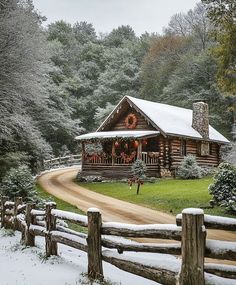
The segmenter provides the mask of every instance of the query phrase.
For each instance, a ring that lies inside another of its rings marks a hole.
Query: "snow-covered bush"
[[[0,191],[2,195],[9,196],[10,199],[14,199],[14,197],[21,197],[26,200],[30,201],[34,201],[37,200],[37,193],[35,189],[35,184],[34,179],[29,168],[25,165],[22,165],[16,168],[11,168],[7,173],[2,180],[1,187]]]
[[[231,142],[230,144],[225,146],[225,147],[222,148],[221,156],[222,156],[223,161],[236,165],[236,142]]]
[[[187,155],[183,160],[178,168],[177,172],[177,176],[178,176],[183,179],[198,179],[202,177],[202,171],[201,167],[199,167],[196,161],[196,157],[192,155]]]
[[[216,167],[209,167],[203,166],[205,167],[201,167],[201,175],[204,176],[213,176],[216,172]]]
[[[97,182],[102,182],[103,180],[104,179],[100,176],[96,176],[94,175],[86,176],[82,175],[80,171],[79,171],[76,177],[76,181],[81,182],[86,182],[90,183]]]
[[[133,177],[127,181],[130,187],[130,190],[133,183],[137,183],[137,196],[139,193],[140,187],[143,183],[143,181],[146,177],[146,171],[147,169],[145,164],[142,160],[138,159],[132,164],[131,170],[132,170]]]
[[[146,173],[145,175],[147,169],[145,164],[142,160],[138,159],[132,164],[132,168],[131,168],[133,176],[137,177],[138,178],[144,179],[146,177]]]
[[[215,174],[213,183],[209,186],[209,191],[212,196],[213,194],[213,198],[215,202],[215,203],[226,208],[227,211],[235,211],[236,213],[236,168],[235,166],[228,163],[221,163],[216,174]]]

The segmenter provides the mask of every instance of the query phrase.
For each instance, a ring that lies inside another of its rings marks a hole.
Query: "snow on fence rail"
[[[46,169],[50,169],[61,166],[61,165],[65,166],[69,166],[81,164],[81,160],[82,158],[81,154],[77,155],[72,155],[61,157],[53,158],[48,160],[44,160],[43,163],[43,167],[46,171]]]
[[[163,224],[141,225],[137,225],[121,223],[116,223],[106,222],[108,223],[103,223],[102,228],[102,233],[106,235],[113,235],[126,237],[145,238],[153,238],[168,239],[181,240],[181,227],[175,226],[177,225]]]
[[[204,215],[204,224],[207,228],[212,229],[228,230],[232,231],[236,231],[236,219],[232,218],[222,217],[218,216]],[[176,221],[177,225],[181,226],[182,216],[182,214],[178,214],[176,217]]]
[[[1,200],[1,227],[9,228],[21,231],[22,235],[21,240],[27,246],[35,246],[35,236],[41,236],[45,238],[45,247],[47,256],[58,254],[58,243],[63,244],[87,252],[88,260],[88,276],[92,279],[103,279],[103,273],[102,260],[108,262],[121,269],[163,284],[195,285],[212,284],[236,284],[236,266],[204,263],[204,257],[219,259],[236,260],[236,242],[226,242],[206,239],[206,231],[205,226],[210,224],[210,228],[225,229],[225,226],[234,225],[236,219],[231,219],[206,215],[199,209],[186,209],[176,219],[177,225],[162,224],[144,225],[138,225],[119,223],[103,222],[99,209],[89,208],[86,216],[56,209],[56,203],[47,203],[45,209],[36,209],[35,203],[24,204],[21,198],[16,198],[14,202],[10,201],[5,195]],[[138,257],[132,257],[122,254],[126,251],[144,252],[166,254],[171,254],[173,258],[171,262],[165,256],[151,260],[138,255]],[[177,240],[177,242],[165,243],[141,243],[120,237],[141,238],[139,237]],[[62,222],[58,223],[60,219],[69,221],[73,223],[87,228],[87,234],[73,230],[65,226]],[[181,259],[174,257],[180,255]],[[5,214],[10,210],[9,214]]]

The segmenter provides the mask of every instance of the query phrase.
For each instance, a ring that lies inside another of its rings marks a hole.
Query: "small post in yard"
[[[99,210],[95,208],[91,208],[87,210],[88,222],[88,233],[87,237],[88,251],[88,277],[94,280],[103,280],[102,256],[101,234],[101,229],[102,223],[101,214]]]
[[[24,239],[25,237],[25,242],[24,242],[26,246],[35,246],[35,236],[31,233],[30,232],[30,224],[34,224],[34,216],[31,215],[31,210],[35,208],[35,203],[27,203],[26,206],[26,215],[25,213],[26,223],[25,234]]]
[[[5,218],[5,214],[6,210],[5,201],[6,203],[9,199],[9,197],[7,196],[2,196],[1,199],[1,228],[5,227],[6,228],[7,224],[6,226]]]
[[[20,228],[18,224],[17,216],[18,212],[18,206],[22,204],[22,197],[17,197],[15,198],[14,211],[14,230],[19,230]]]
[[[55,209],[56,207],[56,203],[52,202],[50,202],[46,204],[46,228],[47,232],[45,236],[46,248],[46,256],[48,257],[52,255],[57,255],[57,244],[56,242],[51,240],[51,231],[56,230],[56,217],[54,217],[51,213],[52,209]]]
[[[179,285],[205,285],[204,276],[204,261],[205,245],[206,233],[204,225],[204,211],[201,209],[194,209],[190,208],[182,211],[182,263],[179,280]]]

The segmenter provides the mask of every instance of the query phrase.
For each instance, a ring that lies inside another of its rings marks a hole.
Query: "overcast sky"
[[[163,27],[167,25],[172,15],[179,12],[186,12],[190,9],[192,9],[199,0],[33,0],[36,9],[43,15],[47,17],[47,23],[62,19],[73,24],[77,21],[86,21],[93,24],[97,32],[102,32],[104,33],[109,32],[114,28],[116,28],[121,25],[130,25],[135,31],[138,36],[146,31],[151,32],[161,33]]]

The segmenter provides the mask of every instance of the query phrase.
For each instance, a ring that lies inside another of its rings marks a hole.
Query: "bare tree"
[[[207,17],[207,12],[204,4],[198,3],[194,9],[193,10],[189,10],[187,14],[182,13],[178,13],[172,16],[168,26],[165,30],[167,33],[171,33],[177,35],[186,37],[194,35],[199,41],[201,44],[201,48],[205,50],[207,42],[209,39],[209,32],[211,28],[210,22],[209,21]]]

